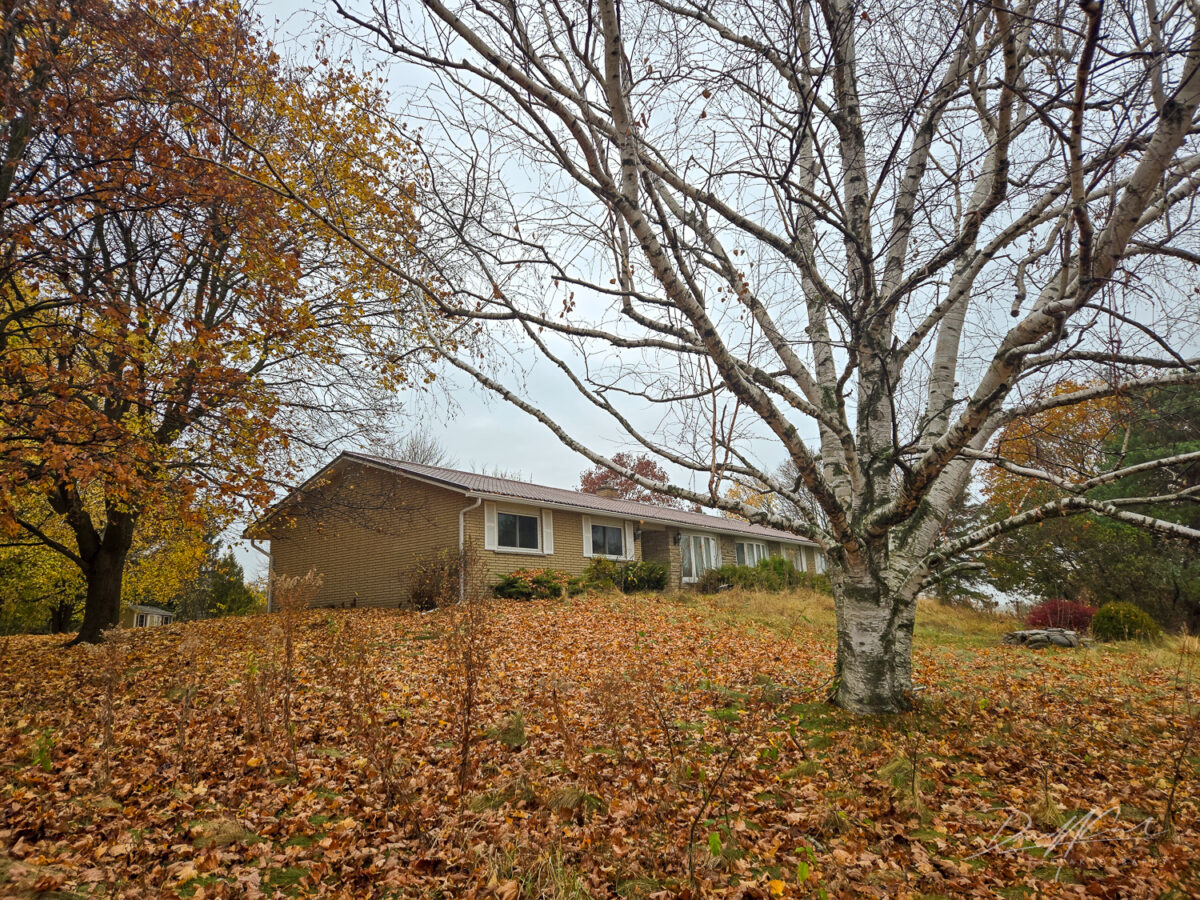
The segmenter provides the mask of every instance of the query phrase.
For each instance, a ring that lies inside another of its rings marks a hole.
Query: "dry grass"
[[[704,611],[731,623],[756,625],[783,635],[800,636],[809,634],[824,640],[834,631],[836,620],[833,596],[806,590],[782,593],[733,589],[716,595],[678,594],[670,598],[678,604]],[[924,642],[943,644],[950,643],[981,646],[994,644],[1005,632],[1021,627],[1021,621],[1010,614],[985,612],[967,608],[946,606],[929,599],[921,599],[918,604],[915,635],[918,645]]]

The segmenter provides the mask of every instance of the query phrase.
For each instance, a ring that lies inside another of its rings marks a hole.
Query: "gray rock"
[[[1032,649],[1042,649],[1051,645],[1072,648],[1083,646],[1084,642],[1075,631],[1059,628],[1046,628],[1009,632],[1003,636],[1001,643],[1018,646],[1022,646]]]

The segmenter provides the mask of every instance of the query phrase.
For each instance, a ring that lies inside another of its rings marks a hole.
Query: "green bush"
[[[667,586],[668,570],[664,564],[652,561],[634,561],[623,563],[603,557],[595,557],[590,563],[582,578],[582,583],[585,587],[600,590],[610,590],[616,588],[628,593],[664,590]]]
[[[1101,606],[1092,620],[1091,626],[1093,635],[1099,640],[1140,640],[1151,641],[1159,639],[1162,634],[1161,628],[1145,611],[1131,603],[1125,602],[1111,602]]]
[[[495,597],[505,599],[529,600],[536,599],[555,599],[561,597],[567,592],[571,578],[565,573],[551,569],[530,569],[524,568],[500,577],[492,589]]]
[[[594,557],[583,574],[583,582],[589,588],[600,590],[612,589],[620,586],[623,580],[620,564],[613,560],[603,557]]]
[[[516,572],[505,575],[501,575],[492,588],[493,596],[500,599],[531,600],[533,596],[533,587],[527,578],[519,576]]]
[[[719,568],[710,569],[702,573],[696,583],[697,590],[702,594],[714,594],[733,584],[724,577],[731,568],[748,569],[749,567],[724,566]]]
[[[530,576],[530,582],[533,587],[533,597],[540,599],[550,599],[562,597],[565,593],[569,579],[565,574],[554,570],[544,570]]]
[[[782,557],[767,557],[754,566],[726,565],[706,571],[697,582],[697,589],[704,594],[716,593],[728,587],[771,592],[780,592],[801,587],[824,593],[831,593],[831,586],[827,575],[799,571],[792,562]]]
[[[643,560],[628,563],[623,567],[621,586],[625,593],[656,591],[662,591],[667,587],[668,569],[666,565],[652,561]]]
[[[702,593],[714,593],[724,587],[736,587],[750,590],[759,589],[762,583],[762,574],[758,568],[749,566],[729,564],[720,567],[708,570],[702,574],[698,582],[698,587]]]
[[[756,567],[760,573],[762,590],[783,590],[800,586],[805,573],[801,573],[790,560],[780,556],[772,556],[760,560]]]
[[[833,591],[831,582],[827,574],[806,572],[801,574],[802,578],[800,585],[801,586],[810,590],[828,595],[832,595]]]
[[[727,586],[750,590],[778,592],[798,587],[806,582],[806,573],[800,573],[789,560],[781,557],[767,557],[754,566],[729,564],[704,572],[697,584],[701,593],[714,593]]]

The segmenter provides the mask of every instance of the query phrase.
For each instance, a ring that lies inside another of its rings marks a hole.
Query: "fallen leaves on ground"
[[[373,896],[517,898],[899,896],[1185,896],[1196,891],[1198,745],[1184,670],[1141,654],[1104,648],[1046,653],[918,636],[917,671],[924,690],[916,713],[877,721],[850,716],[823,703],[833,671],[833,635],[801,625],[775,631],[704,606],[661,599],[588,597],[564,602],[495,603],[489,608],[488,668],[480,680],[465,790],[460,793],[461,699],[445,644],[455,633],[445,613],[313,610],[294,619],[294,661],[287,671],[282,615],[220,620],[123,633],[111,648],[63,648],[55,637],[9,638],[0,657],[0,759],[8,775],[0,792],[0,891],[19,895],[165,897]],[[1174,833],[1161,834],[1169,806]]]

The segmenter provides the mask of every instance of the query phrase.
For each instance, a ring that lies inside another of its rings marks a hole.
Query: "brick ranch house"
[[[802,571],[824,572],[824,558],[816,545],[792,534],[741,521],[491,476],[382,458],[357,452],[344,452],[274,507],[246,533],[253,540],[268,540],[271,574],[297,576],[314,569],[324,578],[314,605],[396,607],[409,601],[409,574],[419,559],[469,543],[479,548],[489,584],[499,576],[526,567],[552,568],[574,575],[582,574],[594,557],[663,562],[668,568],[671,589],[693,584],[706,569],[734,562],[752,565],[766,556],[786,556]]]

